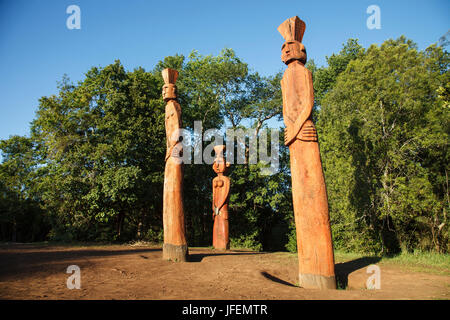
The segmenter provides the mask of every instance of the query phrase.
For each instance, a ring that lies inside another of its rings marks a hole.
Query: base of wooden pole
[[[163,258],[164,260],[168,260],[176,262],[186,262],[188,259],[188,246],[186,245],[181,245],[163,244]]]
[[[213,245],[214,250],[221,251],[228,251],[230,249],[229,246],[225,247],[214,247]]]
[[[336,289],[336,281],[335,276],[326,277],[326,276],[310,274],[299,274],[299,286],[303,288],[310,289]]]

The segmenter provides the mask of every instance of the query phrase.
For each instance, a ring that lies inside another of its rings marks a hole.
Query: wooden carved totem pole
[[[230,179],[224,175],[226,168],[230,166],[231,163],[225,162],[223,154],[226,145],[219,145],[214,147],[216,155],[213,166],[213,170],[219,175],[213,179],[213,199],[212,204],[214,224],[213,229],[213,248],[221,250],[225,250],[229,249],[229,232],[228,209],[228,205],[230,186]]]
[[[171,69],[164,69],[162,72],[164,83],[162,95],[166,103],[165,112],[166,143],[167,147],[165,159],[164,191],[163,196],[163,224],[164,232],[163,259],[175,261],[187,261],[188,249],[185,234],[185,229],[183,199],[183,164],[180,157],[182,153],[182,144],[180,141],[178,131],[182,127],[181,116],[181,109],[177,100],[175,83],[178,76],[178,71]]]
[[[299,286],[305,288],[336,289],[334,266],[334,257],[328,208],[327,194],[319,150],[317,133],[311,115],[314,103],[314,92],[311,72],[305,67],[306,59],[306,51],[304,45],[301,43],[305,29],[305,23],[297,17],[289,18],[279,26],[278,30],[285,40],[282,50],[281,60],[288,66],[281,81],[283,101],[283,119],[286,127],[285,132],[285,145],[289,146],[292,183],[293,204],[296,228],[298,256],[299,262]]]

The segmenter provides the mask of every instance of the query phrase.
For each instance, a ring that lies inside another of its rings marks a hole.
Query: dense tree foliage
[[[0,168],[0,239],[25,242],[40,240],[46,236],[49,231],[49,224],[47,223],[45,213],[41,210],[39,197],[34,196],[37,194],[36,173],[36,146],[31,139],[25,137],[13,136],[9,139],[0,142],[0,148],[2,151],[2,162]]]
[[[177,55],[164,58],[150,72],[140,68],[127,72],[119,61],[102,68],[91,68],[76,85],[64,76],[58,87],[59,94],[41,98],[29,137],[13,136],[1,142],[2,160],[0,167],[0,238],[5,241],[72,240],[93,241],[128,241],[135,240],[162,241],[162,201],[165,147],[164,103],[161,97],[162,79],[160,71],[168,66],[181,71],[177,84],[184,127],[192,133],[191,145],[205,147],[215,142],[204,136],[205,130],[215,128],[225,133],[226,129],[254,129],[258,137],[267,133],[270,119],[281,119],[282,107],[280,84],[281,74],[265,78],[254,72],[228,48],[216,56],[203,56],[194,51],[187,57]],[[389,253],[417,248],[445,252],[449,250],[449,230],[447,216],[449,206],[448,173],[449,96],[448,53],[440,47],[433,46],[420,52],[411,41],[401,38],[363,49],[355,39],[349,39],[340,52],[327,58],[327,66],[317,67],[312,60],[307,65],[314,75],[315,103],[314,117],[317,123],[328,194],[335,247],[348,250]],[[243,164],[233,164],[228,172],[232,182],[230,200],[230,233],[232,246],[268,250],[296,250],[290,183],[289,154],[279,134],[279,167],[275,174],[265,174],[264,168],[267,164],[249,161],[250,139],[244,140],[245,160]],[[211,182],[215,174],[209,164],[185,164],[184,179],[185,210],[188,241],[190,246],[210,246],[212,237]],[[201,135],[195,131],[195,121],[202,121]]]
[[[449,57],[440,47],[432,46],[422,52],[418,51],[415,44],[402,37],[397,40],[388,40],[380,46],[373,45],[357,58],[350,61],[344,71],[339,74],[332,89],[322,98],[318,124],[329,198],[333,233],[336,246],[349,249],[391,253],[401,250],[432,249],[439,251],[448,251],[449,231],[447,217],[449,202],[448,196],[449,132],[450,128],[448,103],[438,93],[448,92],[449,77],[448,73]]]

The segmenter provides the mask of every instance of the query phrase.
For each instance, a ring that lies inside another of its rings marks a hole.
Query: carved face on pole
[[[288,19],[279,26],[278,30],[281,34],[285,40],[285,42],[282,47],[282,53],[281,58],[284,63],[288,64],[296,60],[300,61],[303,64],[305,64],[307,59],[306,50],[302,43],[302,39],[305,31],[306,26],[305,23],[296,16],[292,18]]]
[[[178,71],[174,69],[167,68],[162,71],[162,75],[164,82],[162,94],[164,101],[166,102],[170,100],[178,98],[177,97],[176,86],[175,84],[178,77]]]
[[[302,64],[306,64],[307,56],[305,47],[301,42],[293,40],[289,41],[286,41],[283,45],[281,50],[282,52],[281,59],[286,65],[295,60],[299,60]]]
[[[224,145],[217,145],[219,146],[214,146],[215,154],[216,152],[216,157],[213,164],[213,169],[217,174],[221,174],[225,173],[226,169],[226,168],[230,166],[230,162],[225,162],[223,154],[225,147]]]
[[[213,169],[218,175],[219,173],[221,174],[225,173],[226,169],[227,168],[231,165],[229,164],[231,163],[223,161],[218,160],[220,161],[215,161],[213,165]]]
[[[176,91],[176,86],[173,84],[168,83],[170,84],[165,84],[163,87],[162,95],[164,100],[166,102],[172,99],[176,99],[177,98]]]

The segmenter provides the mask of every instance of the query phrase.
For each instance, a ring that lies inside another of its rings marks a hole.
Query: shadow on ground
[[[189,253],[188,263],[189,262],[201,262],[205,257],[214,256],[225,256],[230,255],[234,256],[243,255],[254,255],[267,254],[264,252],[227,252],[223,251],[225,252],[211,253]]]
[[[0,280],[8,278],[8,276],[19,273],[25,273],[28,271],[51,270],[50,265],[57,265],[66,261],[81,260],[87,261],[90,258],[98,258],[110,256],[140,254],[142,258],[148,258],[141,254],[162,250],[160,248],[120,249],[114,249],[110,250],[104,249],[87,249],[65,250],[45,250],[47,247],[39,247],[23,245],[24,246],[15,246],[11,248],[14,250],[0,250]]]
[[[354,260],[336,264],[335,267],[335,272],[337,284],[337,289],[343,289],[347,288],[348,284],[348,277],[351,273],[375,263],[379,262],[382,259],[378,257],[363,257]],[[298,287],[298,286],[274,276],[270,274],[265,271],[261,271],[261,275],[267,279],[280,284],[293,287]]]
[[[366,267],[372,264],[378,263],[381,259],[380,257],[363,257],[354,260],[336,264],[335,266],[335,270],[337,285],[338,289],[343,289],[347,288],[348,284],[348,278],[349,274],[353,272]]]
[[[264,271],[262,271],[261,274],[263,276],[267,279],[275,282],[281,284],[293,287],[297,287],[297,286],[293,284],[283,280],[268,273]]]

